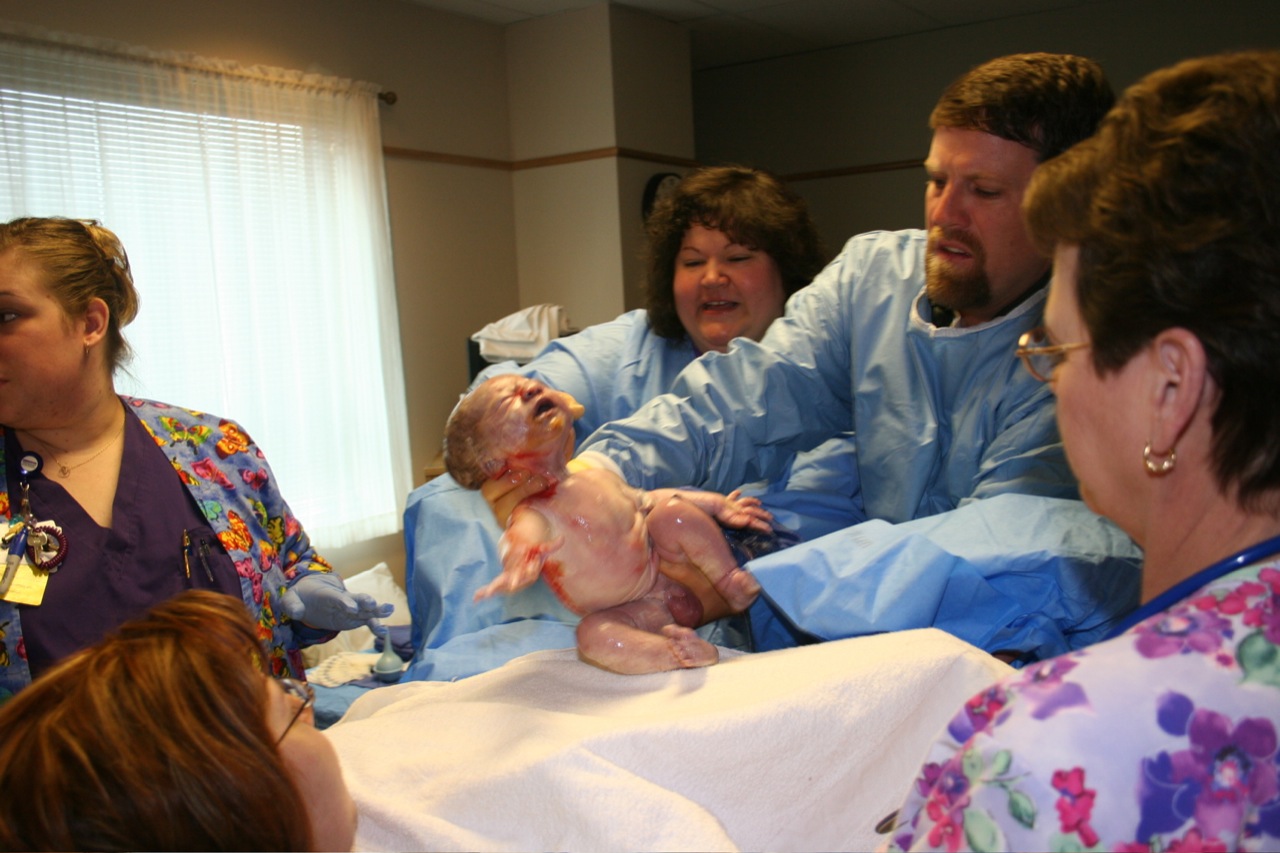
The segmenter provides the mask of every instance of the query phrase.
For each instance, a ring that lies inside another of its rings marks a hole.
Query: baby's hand
[[[770,512],[761,506],[758,498],[741,496],[740,490],[735,490],[724,497],[723,505],[716,515],[717,520],[727,526],[737,528],[750,528],[763,533],[772,532],[772,523],[773,517]]]

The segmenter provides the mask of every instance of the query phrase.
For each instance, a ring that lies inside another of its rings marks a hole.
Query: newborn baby
[[[692,590],[662,573],[663,566],[677,574],[691,566],[703,574],[733,612],[741,612],[755,600],[760,586],[736,561],[717,522],[771,534],[770,515],[755,499],[709,492],[667,489],[646,492],[631,487],[611,472],[592,468],[571,473],[566,467],[574,448],[573,422],[584,410],[572,397],[526,377],[506,375],[484,382],[461,401],[446,425],[444,461],[449,472],[462,487],[474,489],[514,468],[542,476],[552,486],[517,505],[499,544],[503,570],[495,580],[477,592],[476,599],[523,589],[542,576],[560,600],[582,619],[576,632],[579,654],[589,662],[615,672],[633,674],[711,665],[718,661],[718,650],[694,632],[710,606]]]

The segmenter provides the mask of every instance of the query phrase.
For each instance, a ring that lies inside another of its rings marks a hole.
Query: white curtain
[[[0,218],[56,215],[97,219],[120,236],[130,257],[142,304],[138,319],[124,331],[137,355],[125,375],[117,376],[117,390],[237,419],[263,448],[289,503],[318,546],[334,547],[396,531],[411,482],[403,383],[375,86],[327,77],[168,54],[0,25]]]

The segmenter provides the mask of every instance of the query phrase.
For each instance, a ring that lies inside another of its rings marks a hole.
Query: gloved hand
[[[366,593],[350,593],[336,574],[316,572],[305,575],[293,583],[281,598],[283,609],[289,617],[315,628],[328,631],[342,631],[366,625],[378,636],[386,635],[387,629],[378,621],[394,612],[394,605],[389,603],[379,605],[373,597]]]

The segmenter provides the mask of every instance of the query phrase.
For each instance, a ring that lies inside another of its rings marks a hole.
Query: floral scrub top
[[[333,634],[290,620],[281,607],[281,597],[290,585],[308,573],[333,571],[329,563],[316,553],[306,533],[281,494],[263,453],[236,421],[152,401],[121,396],[125,409],[140,421],[164,469],[168,468],[216,538],[209,546],[218,549],[217,562],[230,561],[231,588],[240,594],[255,621],[273,673],[304,678],[301,647],[332,638]],[[29,607],[0,600],[0,703],[27,685],[32,677],[24,635],[22,611]],[[9,495],[4,476],[0,474],[0,529],[6,529],[17,498]],[[178,575],[181,562],[180,540],[177,535],[164,539],[170,574]],[[122,471],[118,492],[127,491],[137,470]],[[216,563],[209,581],[216,588],[223,588]],[[202,565],[196,555],[193,581],[200,581]],[[5,470],[4,445],[0,440],[0,472]],[[150,604],[171,594],[152,591]]]
[[[1280,787],[1278,783],[1277,732],[1280,728],[1280,555],[1273,554],[1260,562],[1226,573],[1111,640],[1030,666],[969,700],[935,744],[901,811],[889,850],[1187,851],[1280,850]]]

